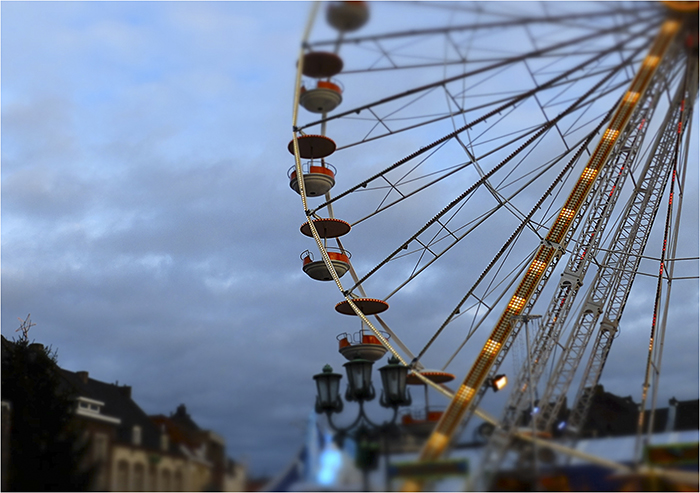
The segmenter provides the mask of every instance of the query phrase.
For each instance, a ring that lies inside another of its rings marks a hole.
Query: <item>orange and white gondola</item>
[[[303,263],[303,270],[307,275],[313,279],[321,281],[330,281],[334,279],[323,260],[314,260],[313,253],[306,249],[300,256]],[[329,257],[338,276],[341,277],[349,270],[350,266],[349,259],[351,255],[346,251],[331,247],[326,248]]]
[[[314,113],[326,113],[332,111],[340,105],[342,101],[342,88],[340,82],[336,80],[318,80],[313,87],[307,88],[306,85],[302,86],[299,99],[300,104],[308,111]]]
[[[339,351],[347,360],[351,361],[358,357],[364,359],[371,361],[378,361],[386,354],[387,350],[376,336],[366,330],[361,330],[355,334],[342,333],[337,336],[339,343]],[[382,332],[383,337],[389,340],[390,334]]]
[[[455,375],[444,371],[424,369],[419,371],[414,370],[407,375],[407,385],[424,385],[425,401],[423,408],[413,408],[401,416],[401,424],[404,430],[412,435],[422,437],[427,436],[433,429],[444,413],[444,407],[437,408],[430,406],[428,396],[428,386],[422,379],[417,376],[417,372],[423,377],[436,384],[443,384],[451,381],[455,379]]]
[[[336,148],[335,142],[331,139],[322,135],[304,135],[297,138],[300,158],[312,160],[302,165],[302,173],[307,196],[321,196],[328,192],[335,184],[336,169],[330,163],[326,163],[324,159],[333,153]],[[289,169],[288,174],[290,181],[290,187],[299,194],[300,190],[295,165]],[[294,141],[292,140],[288,145],[288,149],[290,153],[294,154]],[[320,159],[320,162],[315,163],[313,159]]]
[[[315,165],[311,162],[307,162],[302,165],[302,174],[304,182],[304,187],[306,192],[306,196],[310,197],[323,196],[332,189],[335,184],[335,178],[337,171],[335,167],[329,163]],[[296,193],[300,193],[300,189],[297,177],[296,166],[289,168],[288,175],[290,182],[290,186]]]

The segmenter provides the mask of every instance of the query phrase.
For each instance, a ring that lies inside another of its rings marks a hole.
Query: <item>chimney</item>
[[[667,420],[665,430],[666,432],[670,432],[674,431],[677,412],[677,408],[679,403],[674,397],[669,400],[669,404]]]
[[[130,399],[131,397],[131,392],[132,388],[133,387],[124,385],[119,387],[118,388],[123,396]]]
[[[76,372],[77,377],[80,379],[83,384],[87,384],[88,382],[89,376],[89,372],[87,371],[80,371]]]

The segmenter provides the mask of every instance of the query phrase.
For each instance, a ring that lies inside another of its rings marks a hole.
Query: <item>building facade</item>
[[[89,460],[96,466],[94,489],[112,491],[242,491],[245,483],[245,468],[227,469],[228,462],[234,462],[227,458],[224,439],[212,431],[200,429],[187,413],[184,405],[180,405],[175,413],[168,417],[162,415],[148,416],[131,397],[131,387],[105,383],[90,378],[88,372],[73,372],[61,370],[65,379],[77,392],[76,418],[84,423],[86,436],[90,444]]]
[[[212,431],[199,428],[182,405],[170,416],[148,416],[133,399],[131,386],[107,383],[91,378],[87,371],[74,372],[55,367],[60,377],[59,389],[68,390],[74,397],[73,416],[80,431],[77,440],[85,449],[81,459],[85,470],[92,470],[90,490],[102,491],[243,491],[246,483],[246,468],[228,458],[224,439]],[[9,440],[14,421],[23,418],[16,412],[11,401],[5,401],[3,395],[2,410],[2,478],[4,491],[7,468],[13,456]],[[3,361],[12,349],[13,343],[2,337]],[[21,375],[14,376],[2,374],[4,378],[21,378]],[[42,345],[35,344],[37,350],[45,351]]]

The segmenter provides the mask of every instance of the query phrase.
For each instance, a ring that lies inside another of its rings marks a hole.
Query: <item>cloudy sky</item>
[[[290,141],[295,62],[310,4],[293,2],[3,2],[2,12],[2,335],[13,338],[19,321],[32,313],[31,338],[57,349],[60,365],[72,371],[88,370],[93,378],[133,386],[133,397],[147,413],[168,413],[184,402],[196,422],[225,436],[231,457],[248,461],[255,474],[275,474],[300,446],[315,394],[311,377],[329,362],[338,370],[343,361],[336,351],[335,334],[358,330],[357,324],[331,310],[342,297],[333,284],[310,281],[301,270],[300,252],[314,244],[297,231],[304,218],[299,197],[290,189],[286,174],[293,161],[285,146]],[[459,270],[488,238],[470,245],[472,253],[426,271],[386,319],[394,329],[424,324],[432,328],[418,336],[407,329],[407,342],[416,352],[445,315],[427,313],[447,296],[452,307],[465,291]],[[680,308],[672,309],[666,361],[671,378],[660,399],[698,397],[698,287],[696,279],[680,282]],[[604,382],[606,389],[638,398],[642,380],[636,375],[632,389],[626,369],[631,358],[644,365],[653,283],[631,297],[627,311],[638,335],[614,350]],[[357,252],[375,253],[374,263],[408,238],[400,226],[415,218],[425,221],[435,214],[419,202],[398,209],[389,219],[347,241],[360,272],[372,267]],[[421,134],[391,139],[391,147],[370,144],[347,150],[365,177],[437,138],[428,128]],[[425,72],[412,72],[414,78],[383,73],[369,86],[358,76],[346,80],[346,108],[396,92],[437,79]],[[678,256],[697,257],[697,170],[688,177],[683,241]],[[426,365],[440,368],[462,336],[452,335],[427,356]],[[370,296],[385,298],[395,274],[407,266],[389,269]],[[367,33],[395,28],[417,11],[394,16],[386,27],[370,22]],[[469,353],[449,368],[461,378],[468,368]],[[338,210],[362,217],[362,199]],[[425,13],[424,24],[447,22],[443,15]],[[464,189],[463,182],[452,182],[438,193]],[[697,262],[689,262],[686,273],[697,276]],[[314,33],[321,39],[331,31],[322,26]],[[697,163],[697,140],[692,147],[691,163]],[[299,117],[308,122],[317,118],[306,112]],[[523,202],[533,204],[535,195],[524,195]],[[492,84],[516,84],[508,77]],[[654,262],[642,267],[654,273]]]

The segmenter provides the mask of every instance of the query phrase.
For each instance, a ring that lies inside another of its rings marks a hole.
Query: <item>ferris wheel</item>
[[[690,130],[698,84],[697,2],[409,3],[330,2],[320,14],[316,3],[304,35],[295,80],[293,138],[287,146],[295,161],[288,173],[290,188],[300,196],[305,220],[299,231],[310,241],[300,265],[312,282],[326,283],[340,295],[334,311],[359,319],[359,333],[338,336],[340,352],[349,359],[359,356],[376,361],[388,350],[413,370],[410,379],[447,395],[451,401],[424,445],[420,460],[438,459],[474,413],[497,425],[485,452],[482,472],[494,471],[522,432],[516,422],[527,409],[532,415],[531,440],[558,432],[574,437],[580,431],[612,346],[624,330],[623,312],[646,267],[659,275],[649,277],[648,353],[642,355],[643,400],[652,400],[662,356],[661,347],[671,304],[671,281],[682,277],[682,258],[677,257],[682,206],[691,144],[698,136]],[[502,417],[493,418],[480,411],[479,402],[504,373],[509,358],[519,364]],[[575,396],[566,424],[558,420],[568,393]],[[456,392],[442,384],[465,375]]]

